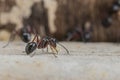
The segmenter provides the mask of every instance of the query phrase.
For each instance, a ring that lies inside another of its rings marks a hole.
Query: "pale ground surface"
[[[28,56],[24,53],[21,51],[24,51],[25,44],[20,42],[16,42],[12,43],[7,47],[6,48],[2,48],[2,46],[6,43],[4,42],[0,42],[0,80],[120,80],[120,44],[106,43],[74,43],[76,42],[71,43],[67,43],[63,42],[62,44],[63,44],[69,49],[70,53],[70,55],[65,54],[65,50],[59,47],[58,49],[60,50],[58,55],[58,58],[56,58],[51,54],[47,53],[43,53],[41,50],[37,50],[36,52],[37,54],[36,55],[32,57]]]

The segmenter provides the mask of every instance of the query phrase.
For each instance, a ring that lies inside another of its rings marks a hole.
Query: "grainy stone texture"
[[[47,53],[43,53],[41,50],[37,50],[36,53],[36,55],[32,57],[28,56],[24,53],[23,53],[25,45],[24,43],[18,42],[11,43],[8,47],[4,48],[1,47],[7,42],[0,42],[0,80],[120,80],[120,55],[120,46],[119,44],[107,43],[78,43],[74,42],[68,43],[62,42],[69,50],[70,51],[70,55],[67,55],[64,49],[62,49],[59,45],[58,47],[59,53],[57,56],[59,57],[55,58],[52,54]]]

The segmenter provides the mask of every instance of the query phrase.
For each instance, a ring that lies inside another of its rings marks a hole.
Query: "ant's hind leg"
[[[66,50],[67,54],[70,54],[68,49],[61,44],[57,42],[57,44],[64,48]]]
[[[57,47],[53,47],[53,48],[57,53],[58,55],[58,50],[55,48]]]
[[[50,46],[51,49],[54,56],[57,57],[56,54],[55,52],[54,54],[54,51],[52,47]]]
[[[47,47],[47,53],[48,51],[48,45]]]

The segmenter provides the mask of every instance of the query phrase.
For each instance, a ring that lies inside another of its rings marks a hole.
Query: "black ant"
[[[102,22],[101,22],[104,27],[107,28],[111,26],[113,19],[112,21],[112,17],[107,17],[103,19]]]
[[[83,23],[81,27],[79,27],[79,26],[74,29],[73,30],[70,34],[69,32],[66,39],[66,41],[81,41],[81,40],[85,42],[90,42],[92,38],[92,34],[93,28],[92,22],[88,21],[87,21]]]
[[[83,32],[81,28],[79,27],[75,28],[72,32],[68,32],[67,35],[67,36],[65,40],[68,41],[78,41],[82,39],[82,36]]]
[[[8,46],[10,42],[14,40],[16,35],[20,35],[19,36],[22,40],[23,42],[28,43],[31,39],[31,33],[33,32],[33,28],[32,30],[30,26],[26,26],[26,27],[21,28],[17,30],[14,30],[10,36],[8,43],[4,46],[2,47],[4,48]]]
[[[116,0],[112,5],[110,8],[109,13],[111,15],[113,15],[115,12],[115,14],[119,11],[120,7],[120,0]]]
[[[27,55],[31,54],[32,52],[36,50],[36,48],[41,49],[43,49],[47,47],[47,52],[48,50],[48,45],[49,45],[51,50],[54,51],[55,50],[58,54],[58,50],[56,49],[57,45],[57,44],[64,48],[67,52],[68,55],[69,53],[69,51],[61,44],[54,38],[48,36],[44,37],[43,36],[40,40],[38,36],[39,35],[35,35],[34,39],[31,41],[33,42],[29,42],[25,48],[25,53],[26,51]],[[57,57],[55,54],[53,55],[56,57]],[[34,41],[37,40],[36,42]]]

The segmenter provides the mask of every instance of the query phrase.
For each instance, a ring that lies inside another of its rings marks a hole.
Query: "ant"
[[[117,1],[113,2],[112,6],[110,7],[109,14],[111,15],[115,14],[119,11],[120,7],[120,0],[115,0]]]
[[[64,40],[69,41],[81,41],[81,40],[85,42],[90,42],[92,38],[92,34],[93,28],[92,22],[88,21],[87,21],[83,23],[82,24],[81,28],[80,26],[78,26],[70,33],[68,33],[67,38]]]
[[[2,47],[4,48],[8,46],[10,42],[14,40],[16,35],[20,35],[19,36],[23,42],[28,43],[31,39],[31,33],[35,30],[31,29],[31,27],[30,26],[26,26],[26,27],[21,28],[17,30],[15,30],[11,33],[8,43],[4,46]]]
[[[43,37],[40,39],[38,38],[38,35],[35,35],[35,37],[33,39],[32,42],[29,42],[25,48],[25,51],[27,53],[27,55],[31,54],[33,51],[35,51],[37,47],[38,49],[42,49],[42,50],[47,47],[47,52],[48,52],[48,44],[50,46],[50,48],[53,51],[55,50],[58,53],[58,50],[56,48],[57,47],[57,44],[64,48],[67,51],[67,54],[69,54],[69,52],[68,49],[65,48],[63,45],[58,42],[55,38],[52,38],[53,37],[45,36],[45,37]],[[58,57],[55,55],[55,53],[53,54],[55,57]],[[37,41],[35,42],[35,40]],[[36,39],[37,39],[37,40]]]
[[[72,32],[68,32],[67,35],[66,39],[64,40],[69,41],[77,41],[81,40],[81,39],[83,36],[83,32],[81,28],[79,27],[75,28]]]

